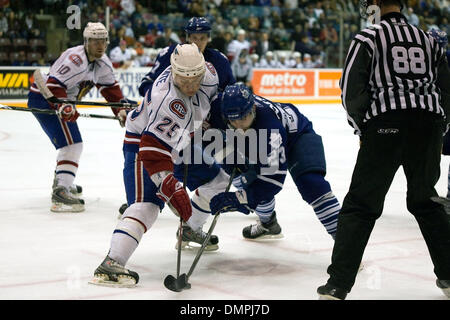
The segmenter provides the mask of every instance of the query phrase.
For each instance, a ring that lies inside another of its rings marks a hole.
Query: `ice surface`
[[[190,280],[192,288],[177,294],[164,288],[163,281],[167,275],[176,273],[175,235],[179,220],[168,209],[164,209],[153,227],[144,236],[138,248],[128,263],[129,268],[139,273],[140,281],[136,288],[128,289],[101,287],[87,284],[94,271],[108,252],[111,234],[117,222],[118,209],[125,200],[122,178],[123,158],[121,151],[124,131],[118,124],[110,120],[79,118],[78,122],[84,139],[84,149],[80,164],[76,183],[83,186],[86,211],[78,214],[58,214],[50,212],[50,196],[56,152],[34,117],[26,112],[0,111],[0,299],[214,299],[281,299],[290,300],[317,299],[316,289],[328,279],[326,271],[330,261],[333,242],[309,206],[302,199],[290,177],[286,179],[285,188],[276,196],[276,211],[285,239],[262,243],[244,240],[241,234],[242,228],[255,222],[255,215],[246,216],[239,213],[227,213],[220,217],[214,233],[220,237],[220,249],[216,252],[203,254]],[[360,273],[348,299],[444,299],[443,293],[434,285],[435,277],[427,249],[414,218],[407,210],[405,201],[406,185],[403,173],[400,168],[387,196],[383,215],[377,222],[363,258],[365,268]],[[328,167],[327,178],[341,203],[348,189],[358,149],[358,140],[347,123],[344,111],[340,105],[307,105],[298,107],[314,124],[314,128],[323,137]],[[447,185],[448,157],[443,157],[441,165],[441,177],[436,187],[439,194],[446,195]],[[182,272],[188,272],[195,254],[182,252]],[[81,112],[102,113],[111,111],[96,109],[81,109]]]

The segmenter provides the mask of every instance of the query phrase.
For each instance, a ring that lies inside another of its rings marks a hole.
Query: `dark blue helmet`
[[[253,94],[248,87],[241,83],[241,84],[228,85],[222,94],[221,103],[221,111],[224,118],[228,120],[236,120],[241,119],[247,115],[248,113],[252,111],[255,99]]]
[[[188,22],[184,29],[187,34],[198,33],[208,33],[208,35],[211,31],[211,25],[209,21],[206,18],[202,17],[192,17]]]
[[[448,42],[448,38],[446,32],[438,29],[434,29],[434,28],[430,30],[429,29],[428,34],[431,36],[436,40],[440,47],[445,49],[447,46]]]

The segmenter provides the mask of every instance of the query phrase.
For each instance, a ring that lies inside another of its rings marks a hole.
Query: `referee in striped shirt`
[[[370,27],[357,34],[349,49],[341,81],[342,98],[348,121],[360,138],[361,143],[349,190],[344,200],[338,221],[337,232],[330,265],[327,270],[330,277],[326,285],[319,287],[317,291],[321,299],[344,299],[354,284],[364,251],[377,218],[381,216],[385,198],[397,170],[402,166],[407,180],[407,208],[417,221],[428,248],[433,263],[437,286],[450,298],[450,221],[443,207],[429,199],[438,195],[434,187],[440,175],[440,156],[445,125],[450,121],[450,72],[444,52],[433,38],[421,30],[407,23],[407,19],[401,14],[402,0],[369,0],[361,2],[361,11],[367,12],[368,5],[375,5],[381,18]]]

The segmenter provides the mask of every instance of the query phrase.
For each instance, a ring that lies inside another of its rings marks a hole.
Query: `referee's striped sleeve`
[[[370,44],[366,45],[364,44],[366,43],[357,37],[362,35],[360,33],[352,42],[349,49],[340,83],[342,102],[347,114],[347,118],[349,123],[355,130],[359,136],[361,133],[361,128],[365,114],[370,105],[370,93],[368,87],[371,71],[371,60]]]

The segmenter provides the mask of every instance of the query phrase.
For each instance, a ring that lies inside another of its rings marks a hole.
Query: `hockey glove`
[[[131,107],[126,107],[118,109],[113,109],[114,112],[116,116],[117,116],[121,127],[124,127],[125,125],[128,112],[131,110]],[[121,103],[138,104],[136,101],[125,98],[125,99],[120,100]]]
[[[192,215],[192,208],[189,196],[186,191],[183,187],[181,183],[174,177],[173,173],[169,173],[163,180],[156,195],[162,200],[167,203],[174,213],[182,218],[186,223]]]
[[[237,169],[240,174],[237,178],[239,182],[238,181],[238,185],[242,188],[246,188],[254,182],[257,178],[257,174],[256,172],[255,165],[247,165],[246,170],[247,171],[242,171],[243,167],[239,165]]]
[[[250,212],[249,208],[246,201],[246,194],[244,190],[234,192],[226,192],[220,193],[212,198],[210,202],[210,208],[213,215],[224,212],[237,211],[241,212],[245,214],[249,214]]]
[[[57,113],[59,116],[63,121],[74,122],[76,121],[79,115],[78,111],[76,110],[75,105],[69,104],[59,104],[57,108]]]

